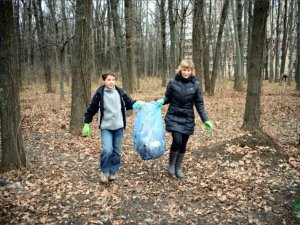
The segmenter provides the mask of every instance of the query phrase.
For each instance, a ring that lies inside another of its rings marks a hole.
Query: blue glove
[[[160,107],[162,107],[162,106],[164,103],[164,99],[162,99],[164,98],[160,99],[154,103]]]
[[[203,124],[205,125],[205,129],[209,131],[211,131],[213,128],[213,126],[211,122],[209,121],[207,121]]]
[[[136,111],[141,110],[143,108],[144,102],[140,101],[136,101],[132,106],[133,110]]]

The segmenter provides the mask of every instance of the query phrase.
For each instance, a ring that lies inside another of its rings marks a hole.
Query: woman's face
[[[183,68],[181,71],[182,76],[185,78],[187,78],[191,76],[192,72],[191,68]]]

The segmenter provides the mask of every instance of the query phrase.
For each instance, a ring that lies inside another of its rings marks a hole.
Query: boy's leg
[[[101,139],[102,149],[99,160],[100,162],[100,171],[108,176],[111,165],[111,157],[113,149],[113,131],[105,129],[101,129]]]
[[[123,128],[121,128],[119,129],[114,131],[113,134],[113,145],[111,159],[111,165],[109,173],[111,176],[115,176],[115,175],[118,171],[120,166],[121,158],[121,147],[123,135]]]

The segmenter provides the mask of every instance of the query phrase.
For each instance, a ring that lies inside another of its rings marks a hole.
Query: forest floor
[[[133,124],[135,113],[127,118],[128,126],[125,132],[122,147],[122,162],[117,180],[104,184],[99,182],[98,161],[100,147],[99,132],[95,118],[91,126],[92,136],[88,138],[73,135],[68,132],[70,116],[71,96],[66,94],[66,101],[61,102],[57,93],[46,94],[41,90],[27,90],[21,93],[22,124],[27,155],[27,165],[25,169],[0,174],[0,224],[130,224],[289,224],[300,224],[300,220],[297,216],[295,206],[300,200],[300,146],[298,145],[300,128],[300,100],[292,86],[264,83],[262,90],[262,132],[248,132],[241,129],[244,112],[246,92],[239,93],[231,91],[232,81],[228,87],[218,89],[216,95],[212,97],[204,96],[206,112],[214,125],[214,132],[206,132],[197,115],[195,134],[190,138],[184,163],[185,179],[170,178],[167,173],[168,155],[171,138],[169,133],[165,133],[167,150],[162,157],[155,160],[143,161],[133,147]],[[152,80],[146,80],[142,89],[131,96],[135,99],[149,101],[162,97],[165,89],[154,85]],[[164,116],[168,106],[163,106]]]

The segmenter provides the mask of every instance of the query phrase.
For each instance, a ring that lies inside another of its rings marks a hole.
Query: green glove
[[[133,110],[137,111],[142,109],[144,104],[142,101],[136,101],[132,106]]]
[[[213,126],[211,122],[210,121],[206,121],[204,124],[206,130],[211,131],[213,128]]]
[[[164,98],[160,99],[154,103],[160,107],[162,107],[162,106],[164,103],[164,99],[162,99]]]
[[[85,123],[82,131],[83,135],[83,136],[88,137],[90,136],[90,128],[88,123]]]

